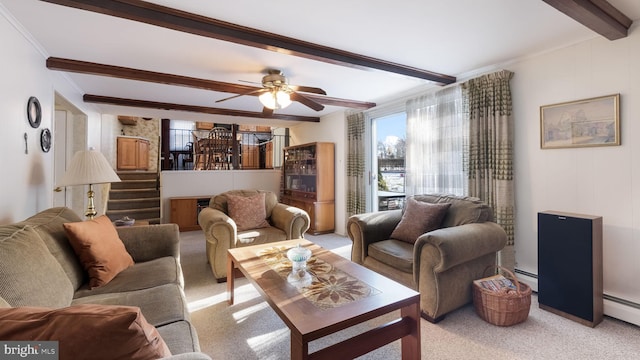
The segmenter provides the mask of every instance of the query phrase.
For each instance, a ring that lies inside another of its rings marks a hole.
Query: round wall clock
[[[33,96],[29,98],[27,108],[27,115],[29,123],[33,128],[38,128],[40,125],[42,116],[40,103],[36,97]]]
[[[43,152],[49,152],[49,151],[51,147],[51,134],[50,129],[46,128],[42,130],[41,135],[40,141]]]

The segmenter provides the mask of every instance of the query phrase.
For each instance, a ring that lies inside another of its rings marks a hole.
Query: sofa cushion
[[[425,202],[420,202],[410,197],[407,199],[406,208],[400,221],[391,234],[391,238],[401,240],[413,244],[420,235],[439,228],[451,204],[447,203],[437,204],[433,204]]]
[[[188,321],[184,320],[157,327],[158,331],[166,343],[173,354],[178,354],[196,352],[201,351],[198,341],[194,341],[194,339],[198,339],[197,333],[195,327]]]
[[[47,306],[57,308],[67,306],[71,303],[74,290],[68,277],[58,262],[49,251],[47,247],[38,234],[32,227],[27,226],[14,232],[11,236],[0,239],[0,295],[10,306]]]
[[[398,270],[408,273],[413,273],[413,245],[406,242],[392,239],[389,240],[386,240],[372,243],[368,248],[368,254],[373,258]]]
[[[87,276],[78,258],[70,244],[66,233],[62,224],[69,222],[77,222],[82,220],[75,212],[68,208],[64,207],[57,207],[44,210],[16,224],[22,227],[26,225],[32,226],[40,236],[48,248],[50,252],[58,261],[64,270],[75,289],[79,288],[83,284],[87,281]]]
[[[64,359],[125,359],[150,360],[170,356],[171,352],[155,327],[149,324],[138,308],[125,306],[81,305],[55,309],[32,307],[25,307],[0,309],[0,321],[3,325],[0,329],[0,340],[22,340],[59,341],[59,358]]]
[[[164,257],[156,259],[137,263],[121,272],[107,284],[96,288],[90,289],[88,283],[76,291],[74,298],[109,293],[119,293],[146,289],[167,284],[174,284],[182,286],[183,282],[180,266],[178,259],[174,257]]]
[[[458,226],[470,223],[478,223],[492,221],[494,219],[491,207],[476,197],[448,195],[433,194],[427,195],[415,195],[414,198],[419,201],[434,203],[450,203],[451,205],[442,223],[442,227],[449,227]]]
[[[237,226],[237,231],[243,231],[253,229],[264,228],[270,226],[266,219],[265,200],[265,193],[260,193],[253,196],[245,197],[246,196],[227,195],[227,201],[229,212],[228,216],[233,219]]]
[[[0,308],[7,308],[12,306],[1,297],[0,298]]]
[[[77,298],[72,301],[72,305],[88,304],[115,305],[134,306],[140,308],[146,319],[150,323],[155,326],[159,326],[182,320],[188,319],[189,315],[182,288],[174,284],[167,284],[147,289],[116,293],[107,293],[96,295]]]
[[[283,231],[275,227],[269,226],[270,227],[248,230],[249,231],[238,232],[237,237],[238,242],[234,245],[237,247],[255,245],[268,243],[287,240],[287,234]]]
[[[69,240],[73,248],[90,277],[90,289],[101,286],[112,280],[118,273],[134,264],[133,259],[126,250],[124,245],[120,239],[114,226],[108,217],[104,215],[94,219],[81,222],[65,223],[64,228],[69,236]]]

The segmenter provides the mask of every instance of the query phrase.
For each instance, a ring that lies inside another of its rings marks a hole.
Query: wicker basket
[[[486,289],[474,283],[473,286],[473,301],[476,313],[484,320],[492,324],[500,326],[511,326],[522,322],[526,320],[529,313],[531,301],[531,289],[528,285],[520,283],[512,272],[500,266],[495,266],[508,275],[506,277],[514,283],[517,289],[515,293],[503,293]],[[488,267],[485,272],[490,269],[492,267]]]

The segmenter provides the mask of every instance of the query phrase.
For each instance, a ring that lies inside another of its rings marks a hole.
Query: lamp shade
[[[270,109],[281,109],[286,107],[290,105],[292,101],[290,100],[290,96],[287,92],[280,90],[274,90],[261,94],[259,97],[260,102],[266,107]]]
[[[72,158],[71,163],[66,172],[59,182],[58,186],[65,186],[119,182],[121,181],[103,154],[91,147],[90,149],[76,152]]]

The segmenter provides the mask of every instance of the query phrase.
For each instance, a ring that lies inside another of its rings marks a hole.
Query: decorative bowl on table
[[[135,219],[132,219],[127,216],[126,216],[121,219],[115,220],[115,225],[118,226],[130,226],[134,224],[135,223]]]
[[[292,263],[292,271],[287,277],[288,282],[299,288],[305,287],[311,285],[312,281],[311,275],[306,270],[308,261],[312,254],[309,249],[302,247],[298,244],[297,246],[288,250],[287,257]]]

